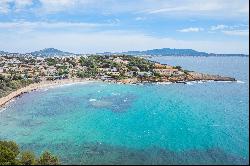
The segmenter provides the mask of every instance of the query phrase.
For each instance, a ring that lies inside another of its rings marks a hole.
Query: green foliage
[[[180,66],[174,66],[173,68],[175,69],[182,70],[182,67]]]
[[[86,77],[85,76],[84,72],[80,71],[77,71],[77,77],[82,78]]]
[[[81,57],[79,61],[81,65],[82,66],[86,66],[91,68],[95,68],[96,66],[96,62],[94,58],[93,57],[89,57],[87,58]]]
[[[55,58],[47,58],[46,61],[47,61],[47,65],[50,66],[54,66],[58,63],[57,62]]]
[[[17,144],[15,142],[11,141],[0,141],[0,165],[14,165],[18,163],[16,159],[17,155],[18,157],[19,152],[19,148]]]
[[[66,69],[59,69],[58,72],[58,73],[59,76],[66,75],[70,72]]]
[[[188,70],[183,70],[184,74],[187,74],[191,71]]]
[[[16,156],[20,153],[19,148],[19,147],[15,142],[11,141],[0,141],[0,145],[2,145],[11,150],[14,154]]]
[[[20,153],[19,147],[15,142],[11,141],[0,141],[0,165],[38,165],[36,164],[45,165],[59,165],[59,159],[55,156],[51,154],[52,153],[46,151],[43,153],[42,154],[39,159],[36,159],[34,152],[26,151]]]
[[[15,158],[16,158],[15,154],[12,150],[5,146],[1,144],[0,145],[0,165],[15,165],[17,163]]]
[[[33,81],[29,79],[26,79],[20,76],[21,75],[14,74],[10,76],[7,76],[9,77],[0,74],[0,97],[6,96],[7,95],[13,91],[17,90],[18,89],[26,86],[32,83],[33,83]]]
[[[161,77],[160,73],[155,72],[152,74],[156,77]]]
[[[41,156],[38,161],[38,164],[43,165],[58,165],[59,163],[59,159],[55,156],[53,156],[50,152],[46,151],[41,155]]]
[[[98,72],[96,68],[89,68],[85,71],[77,71],[77,77],[82,78],[87,78],[94,77],[98,75]]]
[[[20,164],[25,165],[35,165],[36,164],[36,160],[35,155],[33,152],[29,151],[25,151],[21,153],[20,156],[21,156],[20,159]]]
[[[5,76],[4,76],[0,74],[0,82],[1,82],[5,80]]]
[[[128,65],[131,67],[134,67],[135,66],[139,68],[141,72],[142,71],[151,71],[153,68],[153,63],[145,59],[136,57],[131,57]]]

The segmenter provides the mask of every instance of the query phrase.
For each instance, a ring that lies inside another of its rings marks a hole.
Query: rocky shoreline
[[[161,82],[178,83],[182,83],[186,84],[187,82],[196,81],[222,81],[231,82],[238,81],[234,78],[230,77],[225,77],[218,75],[214,75],[206,74],[195,72],[188,72],[188,73],[182,76],[174,77],[163,78],[159,79],[155,78],[145,78],[147,79],[140,78],[142,79],[136,78],[132,78],[117,80],[116,82],[125,84],[129,84],[146,83],[157,83]]]

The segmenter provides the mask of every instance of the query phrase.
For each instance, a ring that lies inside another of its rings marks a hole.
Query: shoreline
[[[134,82],[127,83],[116,81],[106,81],[95,79],[85,78],[87,79],[66,79],[51,81],[43,81],[38,83],[34,83],[22,88],[12,92],[6,96],[1,98],[0,99],[0,109],[4,108],[5,106],[16,98],[26,93],[29,93],[33,91],[45,88],[50,88],[56,86],[60,86],[69,84],[80,83],[100,82],[105,82],[123,84],[136,84],[140,85],[146,83],[150,83],[148,82],[142,82],[132,83]],[[199,81],[206,82],[235,82],[233,81],[224,81],[206,80],[199,80]],[[174,82],[177,83],[191,84],[198,81],[181,81],[179,82]],[[167,85],[175,83],[173,82],[158,82],[155,84],[162,84]],[[238,82],[237,80],[236,82]]]
[[[26,93],[28,93],[37,90],[45,88],[49,88],[51,87],[63,85],[75,83],[80,83],[95,82],[99,80],[85,79],[63,79],[65,80],[47,81],[43,81],[39,83],[34,83],[22,88],[12,92],[6,96],[1,98],[0,99],[0,109],[7,105],[10,102],[14,99]]]

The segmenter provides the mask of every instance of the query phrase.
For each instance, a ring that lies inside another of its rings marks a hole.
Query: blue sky
[[[78,53],[91,53],[109,51],[148,50],[147,49],[168,47],[173,48],[190,48],[211,53],[243,53],[248,54],[249,50],[249,0],[135,0],[0,0],[0,50],[15,52],[29,52],[45,48],[52,47],[67,51]]]

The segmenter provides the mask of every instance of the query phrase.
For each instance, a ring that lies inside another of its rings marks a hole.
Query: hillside
[[[65,52],[54,48],[45,48],[45,49],[37,51],[31,52],[30,54],[34,56],[43,56],[47,57],[58,56],[63,56],[74,55],[74,53]]]

